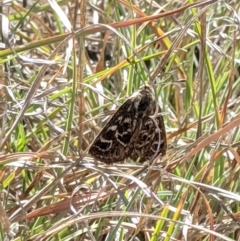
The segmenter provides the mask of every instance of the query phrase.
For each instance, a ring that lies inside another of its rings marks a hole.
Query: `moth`
[[[155,113],[157,107],[156,102],[152,95],[152,91],[149,85],[144,85],[139,91],[134,94],[124,102],[108,122],[92,143],[89,149],[89,154],[98,160],[108,164],[125,161],[123,159],[130,158],[135,162],[139,157],[139,162],[144,162],[148,160],[150,161],[160,155],[162,156],[166,154],[167,144],[165,127],[162,115],[158,115],[154,120],[152,117]],[[157,109],[161,112],[160,105]]]

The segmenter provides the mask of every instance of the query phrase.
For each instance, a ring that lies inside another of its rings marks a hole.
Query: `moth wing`
[[[145,116],[142,120],[141,124],[139,126],[138,130],[136,130],[136,134],[134,134],[133,139],[135,140],[131,140],[132,146],[132,150],[129,157],[135,161],[139,158],[140,158],[139,162],[143,162],[152,160],[152,159],[157,157],[159,154],[163,157],[166,153],[167,146],[166,135],[165,127],[163,118],[162,116],[158,116],[155,121],[150,117],[149,116]]]
[[[137,121],[135,117],[136,115],[136,110],[134,107],[134,99],[128,99],[118,110],[112,117],[105,126],[95,139],[91,146],[89,150],[89,154],[90,154],[98,160],[107,163],[120,162],[124,160],[124,159],[128,157],[129,147],[128,145],[135,130]]]

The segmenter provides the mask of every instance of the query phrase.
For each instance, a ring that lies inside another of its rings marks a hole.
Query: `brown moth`
[[[130,158],[135,161],[139,158],[140,162],[150,161],[160,155],[162,156],[166,154],[167,145],[165,127],[162,115],[160,115],[154,119],[152,117],[156,110],[156,102],[152,95],[152,92],[149,86],[145,85],[137,92],[124,102],[121,106],[98,135],[90,147],[89,152],[92,156],[98,160],[108,164],[118,162],[122,162],[125,158]],[[161,111],[159,106],[159,111]]]

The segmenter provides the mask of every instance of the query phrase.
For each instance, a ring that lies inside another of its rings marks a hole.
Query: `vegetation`
[[[216,0],[194,2],[190,1],[96,1],[36,0],[20,3],[11,0],[0,4],[2,29],[0,56],[0,126],[0,240],[103,240],[107,241],[114,240],[207,240],[239,240],[240,185],[239,180],[240,165],[239,100],[239,1],[227,2]],[[124,101],[146,83],[150,83],[156,90],[156,99],[160,104],[167,134],[168,148],[166,156],[147,163],[136,163],[130,159],[109,165],[95,160],[86,152],[97,134]]]

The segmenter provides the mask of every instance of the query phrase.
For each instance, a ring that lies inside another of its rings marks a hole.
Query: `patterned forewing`
[[[150,93],[149,88],[143,88],[124,103],[123,104],[109,121],[93,142],[89,150],[89,153],[98,160],[107,163],[120,162],[129,156],[130,151],[131,153],[131,147],[129,144],[133,134],[135,133],[136,127],[139,120],[140,119],[149,114],[149,104],[152,100]]]
[[[135,140],[131,140],[132,144],[132,151],[130,154],[131,160],[132,158],[135,162],[139,157],[139,162],[151,161],[159,155],[164,156],[166,153],[167,146],[166,137],[165,127],[164,123],[163,118],[162,116],[158,116],[154,121],[150,116],[146,116],[146,117],[142,119],[141,123],[139,126],[136,130],[137,134],[133,135],[134,139]]]
[[[124,160],[128,156],[125,150],[131,138],[136,127],[136,121],[133,117],[134,111],[129,112],[128,109],[134,104],[130,99],[126,101],[112,117],[95,139],[90,148],[89,153],[98,160],[106,163],[119,162]]]

